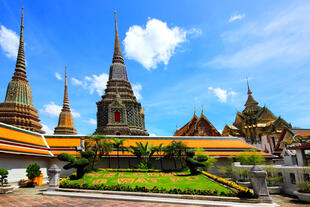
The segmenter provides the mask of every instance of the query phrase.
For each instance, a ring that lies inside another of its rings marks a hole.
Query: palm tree
[[[100,144],[101,140],[105,138],[104,135],[96,134],[94,134],[88,137],[89,140],[86,145],[88,149],[89,149],[95,152],[92,162],[91,169],[94,169],[94,165],[97,158],[99,152],[100,154],[101,150],[101,146]]]
[[[142,159],[142,163],[149,168],[151,167],[151,166],[150,162],[151,158],[155,152],[153,145],[149,145],[147,141],[145,144],[145,145],[141,142],[136,142],[136,146],[130,146],[131,151],[138,159]]]
[[[117,149],[117,154],[118,164],[118,168],[120,168],[119,157],[119,152],[121,149],[122,153],[126,150],[128,149],[124,146],[124,143],[125,139],[112,138],[112,139],[114,143],[113,142],[113,147]]]
[[[172,141],[170,144],[165,147],[166,158],[173,159],[174,163],[175,169],[177,168],[176,161],[176,160],[180,160],[180,161],[182,165],[182,161],[185,156],[186,151],[187,149],[187,147],[183,142],[179,141]]]
[[[163,169],[162,157],[160,156],[162,156],[162,152],[164,152],[164,148],[165,149],[161,143],[159,146],[155,146],[154,149],[155,151],[159,157],[160,163],[161,165],[161,169]]]
[[[111,167],[110,154],[108,153],[112,152],[113,148],[113,143],[110,142],[106,139],[102,140],[101,140],[99,144],[100,144],[100,150],[101,148],[100,154],[106,156],[108,156],[108,164],[110,169]]]

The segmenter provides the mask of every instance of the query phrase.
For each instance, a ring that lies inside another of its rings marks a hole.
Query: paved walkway
[[[42,189],[46,189],[46,186],[40,186],[42,187],[30,188],[24,188],[22,189],[18,188],[12,193],[6,195],[0,194],[0,207],[21,206],[30,206],[34,207],[49,206],[54,207],[52,206],[72,207],[93,206],[97,207],[102,206],[111,206],[132,207],[136,206],[143,207],[153,207],[157,206],[161,207],[165,206],[172,207],[190,206],[194,207],[202,205],[190,205],[188,204],[184,205],[178,204],[164,203],[145,201],[141,202],[133,201],[126,201],[105,199],[85,198],[78,198],[59,196],[46,196],[42,195]],[[273,200],[280,206],[291,207],[302,207],[309,206],[309,204],[304,204],[300,202],[294,198],[277,195],[272,196]],[[221,206],[226,206],[224,205],[216,205],[215,201],[213,205],[203,205],[204,206],[214,206],[212,207]],[[252,204],[247,204],[250,206]]]

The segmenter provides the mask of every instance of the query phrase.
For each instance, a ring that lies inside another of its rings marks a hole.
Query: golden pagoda
[[[19,47],[16,65],[14,74],[11,82],[9,82],[7,89],[5,100],[4,102],[0,104],[0,122],[1,122],[21,128],[32,131],[40,133],[45,133],[41,130],[42,126],[39,122],[39,117],[38,112],[33,106],[32,90],[28,83],[26,72],[26,68],[24,50],[24,35],[23,12],[22,8],[21,24],[20,29],[20,36]]]
[[[77,134],[77,132],[74,126],[73,119],[73,118],[69,104],[68,92],[67,85],[67,69],[65,66],[65,85],[64,94],[63,107],[59,116],[58,126],[55,128],[54,133],[55,134]]]

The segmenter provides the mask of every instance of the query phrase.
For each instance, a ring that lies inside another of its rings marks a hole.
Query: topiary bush
[[[58,158],[59,160],[69,162],[68,164],[63,167],[63,168],[67,170],[67,169],[76,168],[77,172],[76,180],[82,178],[85,173],[85,169],[90,163],[89,159],[94,156],[94,152],[92,151],[86,151],[81,153],[81,157],[80,159],[76,159],[74,156],[67,153],[62,153],[58,155]]]
[[[199,173],[197,169],[199,168],[197,167],[205,167],[205,164],[202,163],[206,161],[206,157],[200,157],[200,160],[203,160],[203,162],[199,162],[199,161],[194,159],[195,152],[193,151],[187,151],[186,154],[186,158],[185,162],[188,168],[190,169],[191,175],[197,175]]]
[[[40,169],[40,165],[39,165],[36,163],[31,163],[33,164],[29,164],[27,167],[26,172],[27,174],[26,175],[31,182],[30,182],[32,186],[34,184],[33,181],[35,177],[39,177],[41,173]]]
[[[8,171],[4,168],[0,168],[0,186],[4,186],[2,185],[7,184]]]

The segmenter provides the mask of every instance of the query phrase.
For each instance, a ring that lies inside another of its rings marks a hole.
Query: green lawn
[[[91,185],[99,185],[112,186],[119,185],[133,187],[137,186],[142,187],[152,188],[156,186],[158,188],[164,188],[168,190],[177,188],[183,190],[189,189],[196,190],[208,190],[212,191],[216,190],[218,193],[216,194],[221,194],[221,192],[229,194],[234,192],[233,191],[211,180],[202,174],[197,175],[193,176],[186,172],[174,172],[170,173],[162,172],[128,172],[106,171],[96,171],[89,173],[85,174],[83,178],[78,180],[68,180],[69,183],[75,185],[79,184],[80,185],[86,184]]]

